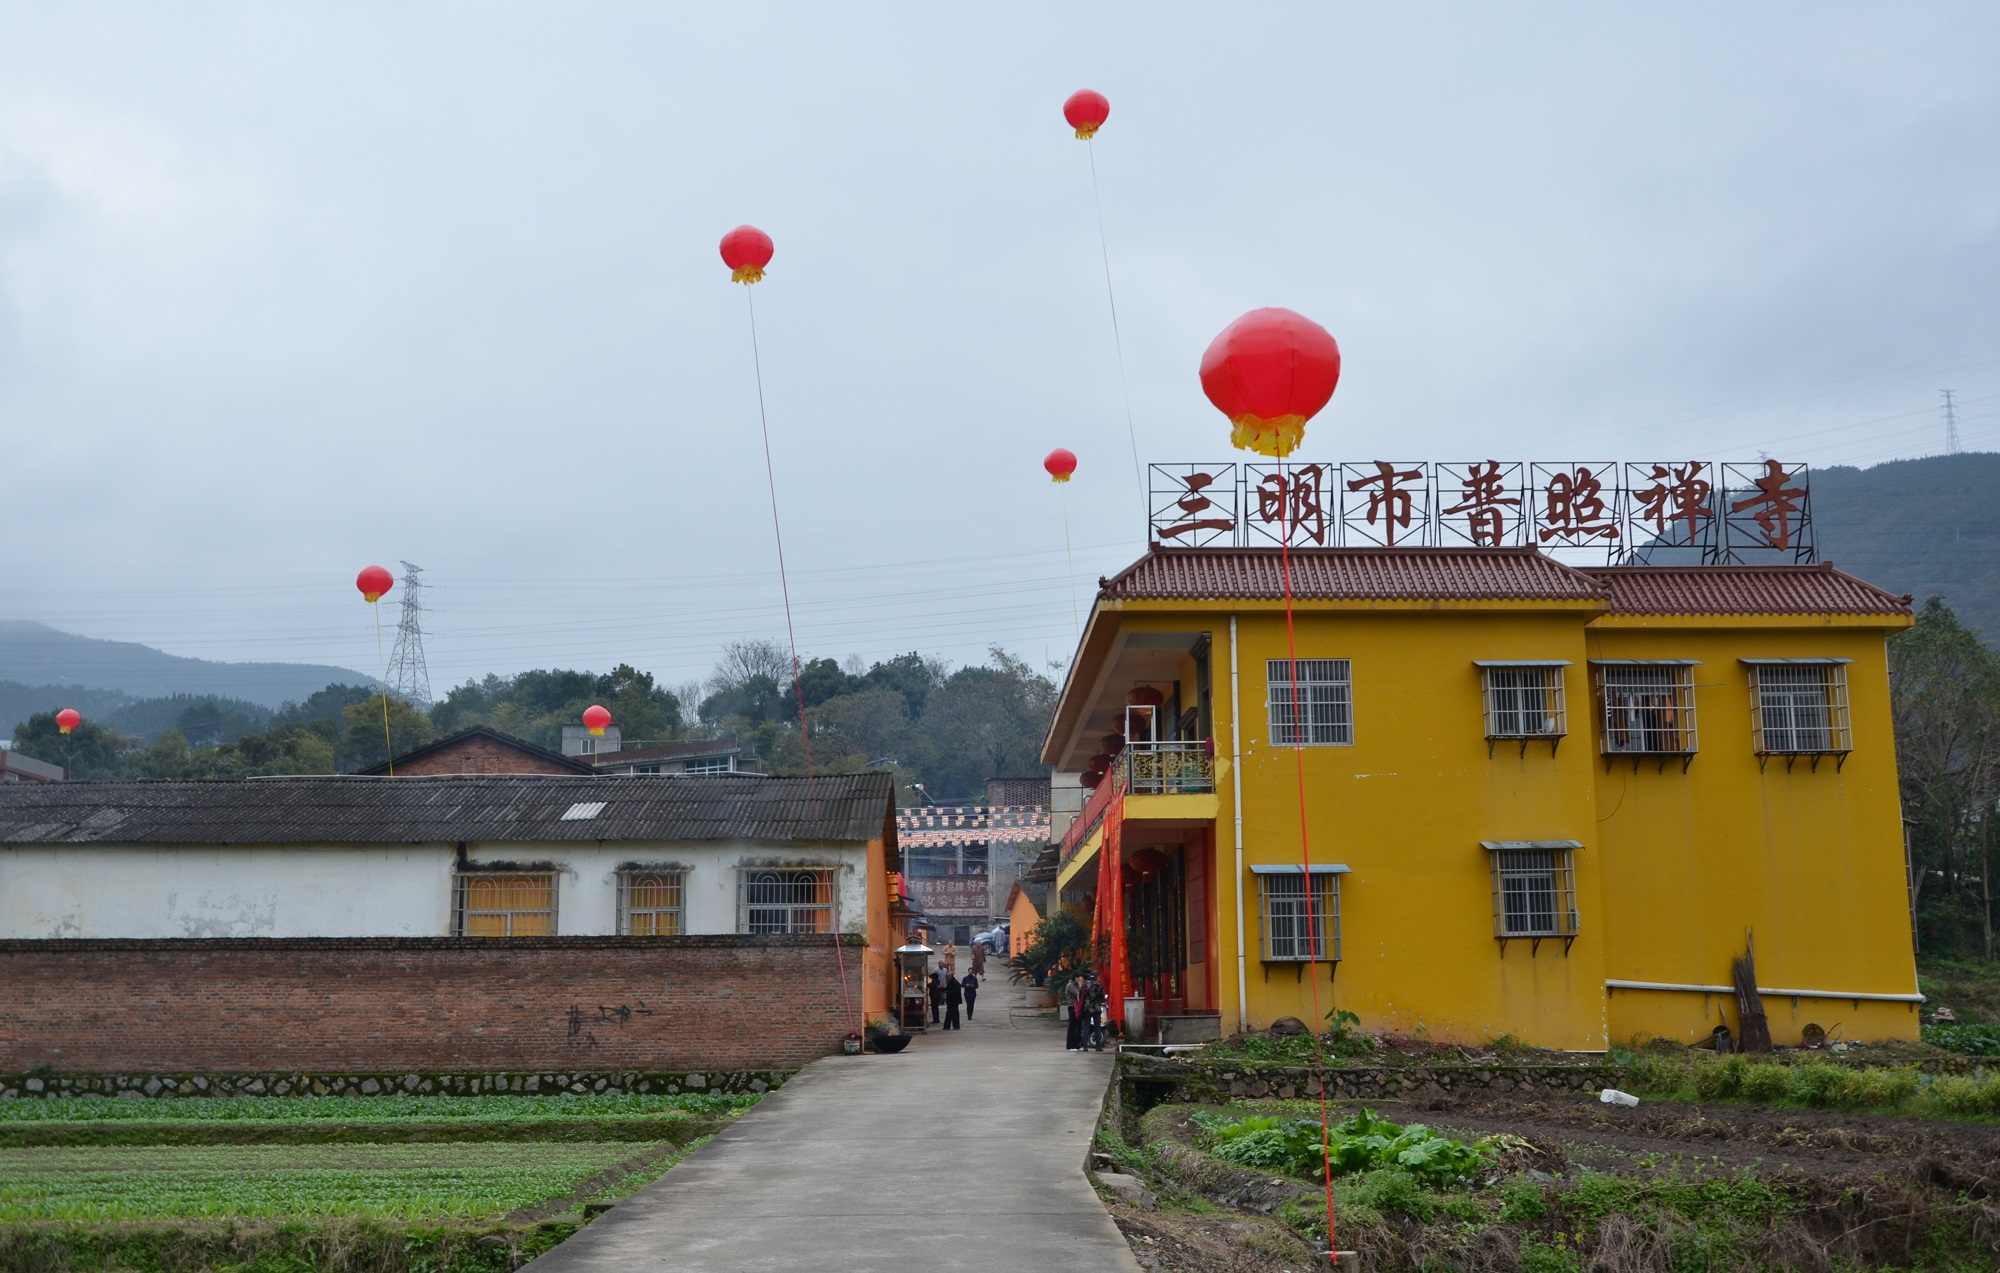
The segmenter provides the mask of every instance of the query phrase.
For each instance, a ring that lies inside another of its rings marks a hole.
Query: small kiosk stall
[[[930,960],[935,951],[930,947],[914,941],[895,950],[899,979],[899,1025],[907,1032],[925,1032],[927,1027],[929,996],[928,984]]]

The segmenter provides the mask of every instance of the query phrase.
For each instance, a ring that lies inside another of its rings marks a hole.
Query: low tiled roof
[[[1805,566],[1777,565],[1713,565],[1586,567],[1581,571],[1607,588],[1611,601],[1611,614],[1712,615],[1865,615],[1908,616],[1912,597],[1895,595],[1824,564]]]
[[[1292,593],[1299,600],[1600,600],[1605,592],[1589,577],[1531,549],[1380,548],[1376,549],[1294,549],[1291,553]],[[1183,600],[1275,600],[1284,597],[1283,562],[1278,548],[1155,548],[1131,566],[1100,583],[1100,597],[1108,599]]]
[[[467,728],[441,738],[427,745],[396,756],[394,763],[406,765],[468,740],[483,738],[548,763],[568,768],[577,773],[586,774],[593,772],[590,765],[483,725]],[[385,761],[358,771],[363,775],[388,774],[391,762]]]
[[[568,841],[869,840],[883,837],[892,815],[893,776],[885,772],[817,776],[814,780],[785,778],[720,776],[681,777],[457,776],[378,778],[309,777],[209,782],[93,782],[0,785],[0,844],[304,844]]]
[[[593,757],[598,767],[611,766],[627,762],[728,755],[742,753],[746,748],[734,737],[710,740],[699,740],[662,744],[646,747],[594,753]]]

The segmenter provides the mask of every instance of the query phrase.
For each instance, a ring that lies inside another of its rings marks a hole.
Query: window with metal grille
[[[1484,843],[1491,859],[1495,934],[1496,938],[1574,938],[1579,930],[1574,881],[1574,842]]]
[[[827,933],[834,931],[834,904],[833,871],[829,868],[786,869],[750,868],[739,873],[739,931],[752,934]]]
[[[1563,737],[1567,732],[1564,687],[1564,663],[1480,663],[1487,739],[1531,739]]]
[[[1354,745],[1352,706],[1351,667],[1348,659],[1298,659],[1295,698],[1292,661],[1284,659],[1267,660],[1267,705],[1271,745],[1279,746]]]
[[[556,933],[557,905],[556,875],[552,872],[469,872],[457,874],[455,885],[455,934],[470,937],[552,936]]]
[[[1295,868],[1284,871],[1258,871],[1261,959],[1266,962],[1336,962],[1341,958],[1338,873],[1316,871],[1309,876]]]
[[[1752,663],[1750,667],[1754,705],[1753,716],[1754,749],[1757,753],[1785,755],[1845,753],[1851,750],[1845,664],[1831,661],[1773,661]]]
[[[680,935],[685,932],[684,905],[685,873],[677,870],[626,870],[618,872],[620,934],[635,936],[661,936]]]
[[[1693,665],[1677,663],[1605,664],[1596,668],[1603,713],[1603,751],[1608,754],[1691,754],[1697,750]]]

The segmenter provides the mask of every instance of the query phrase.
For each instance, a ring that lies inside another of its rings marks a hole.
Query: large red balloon
[[[83,717],[75,710],[66,708],[58,712],[55,717],[60,733],[69,734],[81,724]]]
[[[725,264],[732,269],[732,281],[748,284],[759,282],[774,253],[774,244],[769,236],[754,226],[742,225],[724,235],[720,244],[720,252]]]
[[[1235,425],[1231,441],[1236,447],[1279,458],[1289,454],[1302,440],[1305,423],[1328,403],[1339,381],[1341,358],[1336,341],[1323,327],[1288,309],[1264,308],[1243,315],[1214,339],[1201,361],[1200,376],[1205,394]]]
[[[1071,95],[1064,103],[1064,115],[1066,120],[1075,130],[1075,136],[1079,139],[1090,139],[1109,117],[1109,101],[1104,95],[1089,89],[1082,89]]]
[[[1076,469],[1078,461],[1076,455],[1068,449],[1059,447],[1049,452],[1044,461],[1044,467],[1054,482],[1068,482]]]
[[[378,565],[369,565],[360,571],[356,580],[356,585],[366,601],[373,603],[391,590],[394,585],[394,579],[389,571]]]
[[[612,721],[612,715],[608,710],[600,705],[591,705],[582,713],[582,720],[591,736],[602,736]]]

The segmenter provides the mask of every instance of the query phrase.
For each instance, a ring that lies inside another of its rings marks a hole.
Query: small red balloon
[[[1286,308],[1264,308],[1243,315],[1215,338],[1202,359],[1199,376],[1206,396],[1236,425],[1231,441],[1236,447],[1279,458],[1289,454],[1302,440],[1305,423],[1329,402],[1340,377],[1341,357],[1337,342],[1322,326]]]
[[[1079,139],[1089,140],[1107,120],[1110,108],[1108,100],[1104,95],[1089,89],[1082,89],[1073,94],[1065,101],[1063,110],[1066,121],[1075,129],[1075,136]]]
[[[774,244],[769,236],[754,226],[742,225],[724,235],[720,244],[720,253],[724,262],[732,271],[732,281],[747,284],[759,282],[774,253]]]
[[[612,721],[612,714],[601,705],[591,705],[582,713],[582,720],[591,736],[602,736]]]
[[[60,733],[68,735],[82,723],[82,716],[75,710],[66,708],[58,712],[55,717]]]
[[[1068,482],[1077,467],[1077,457],[1072,451],[1059,447],[1048,453],[1044,461],[1044,467],[1054,482]]]
[[[366,601],[372,604],[394,587],[394,578],[389,571],[378,565],[370,565],[360,571],[356,580],[356,585]]]

